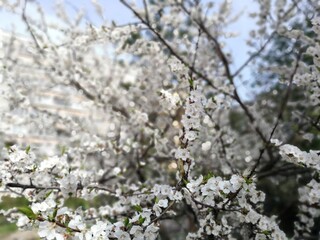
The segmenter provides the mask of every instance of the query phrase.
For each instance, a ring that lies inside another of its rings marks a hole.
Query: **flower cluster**
[[[291,145],[287,144],[283,144],[285,145],[280,146],[280,154],[284,160],[295,164],[315,169],[315,170],[320,171],[320,151],[316,151],[310,150],[310,152],[301,151],[298,147]]]
[[[0,145],[2,149],[0,156],[0,203],[19,197],[27,200],[23,206],[0,210],[9,222],[16,223],[20,230],[36,229],[40,238],[51,239],[97,240],[102,239],[142,240],[163,239],[287,239],[291,237],[297,239],[318,238],[320,187],[319,181],[320,163],[319,141],[320,20],[314,12],[318,5],[317,0],[289,1],[259,0],[257,10],[249,16],[255,18],[257,27],[252,29],[248,42],[253,51],[240,66],[229,50],[229,39],[237,36],[237,32],[230,32],[228,25],[238,19],[232,12],[232,1],[186,1],[178,0],[142,1],[140,5],[128,0],[118,0],[135,16],[136,22],[125,24],[109,23],[98,1],[93,0],[93,7],[102,20],[90,23],[89,14],[74,8],[76,16],[67,16],[69,11],[61,3],[57,5],[53,21],[49,21],[39,1],[0,1],[1,12],[19,16],[30,38],[0,31]],[[248,67],[260,68],[248,83],[262,87],[247,95],[239,83],[247,84],[241,77],[249,78]],[[293,217],[288,222],[287,207],[289,199]]]

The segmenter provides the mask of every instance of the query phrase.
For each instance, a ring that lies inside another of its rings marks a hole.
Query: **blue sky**
[[[118,23],[119,24],[124,24],[134,20],[133,16],[130,11],[121,4],[119,0],[101,0],[101,5],[103,8],[105,12],[105,16],[107,20],[111,21],[112,20]],[[67,0],[64,1],[70,11],[70,15],[74,11],[72,10],[73,6],[79,9],[85,9],[87,12],[87,14],[94,23],[98,23],[100,20],[95,13],[95,10],[90,0],[81,0],[71,1],[73,0],[65,1]],[[51,1],[47,0],[48,1],[41,1],[42,5],[49,14],[53,14],[54,12],[53,10],[55,5],[55,1]]]
[[[243,11],[242,16],[233,24],[227,30],[238,32],[240,36],[226,40],[227,44],[226,49],[229,50],[234,58],[234,63],[231,67],[232,70],[236,70],[248,57],[248,53],[249,49],[245,42],[248,38],[249,31],[254,27],[252,19],[248,17],[249,12],[257,11],[257,7],[252,0],[248,0],[244,1],[234,0],[233,5],[234,12],[235,14]],[[114,21],[118,24],[123,24],[136,21],[133,14],[118,1],[120,0],[101,0],[102,6],[104,10],[106,19],[108,21]],[[75,1],[69,0],[64,2],[68,7],[68,14],[72,15],[76,11],[72,8],[85,9],[88,17],[93,23],[98,24],[102,22],[95,13],[94,8],[90,0],[79,0]],[[7,19],[0,22],[0,28],[10,32],[15,25],[15,31],[19,33],[25,33],[26,28],[20,17],[8,13],[0,10],[0,19]],[[54,11],[55,1],[47,0],[42,0],[41,4],[48,19],[54,19]],[[236,83],[239,89],[240,94],[243,99],[250,99],[249,92],[243,84],[241,80],[237,79]],[[250,70],[246,69],[243,73],[243,80],[250,78]],[[27,12],[31,13],[35,10],[29,7]],[[222,0],[217,0],[218,2]]]

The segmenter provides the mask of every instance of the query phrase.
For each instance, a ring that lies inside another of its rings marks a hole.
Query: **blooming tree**
[[[62,4],[58,4],[54,22],[47,19],[38,1],[1,1],[0,7],[21,16],[31,38],[22,41],[15,33],[2,46],[1,93],[1,118],[14,128],[23,126],[24,134],[38,133],[59,136],[64,135],[65,146],[61,152],[54,155],[32,146],[10,145],[2,150],[0,162],[0,196],[23,197],[29,201],[29,206],[0,211],[9,220],[22,229],[37,229],[39,236],[45,239],[155,239],[167,239],[170,231],[177,231],[186,239],[305,239],[319,236],[316,222],[320,215],[320,152],[310,147],[319,148],[320,112],[319,48],[320,32],[319,4],[315,1],[256,0],[260,11],[249,16],[257,23],[248,42],[252,49],[250,56],[237,70],[232,68],[232,56],[225,47],[228,38],[235,38],[236,34],[228,31],[227,26],[238,19],[230,1],[183,1],[179,0],[143,1],[136,4],[128,0],[119,1],[133,13],[138,21],[124,25],[109,24],[105,19],[103,10],[97,1],[92,1],[103,23],[99,26],[89,23],[86,14],[79,10],[75,17],[68,16]],[[277,84],[281,84],[280,91],[274,93],[278,101],[248,102],[241,99],[237,85],[244,69],[254,66],[276,37],[281,36],[294,43],[288,51],[288,64],[271,62],[260,69],[273,75]],[[283,231],[278,215],[267,211],[264,203],[269,199],[277,198],[277,192],[265,193],[259,184],[267,177],[276,187],[286,176],[298,181],[299,208],[292,232]],[[34,105],[32,100],[35,90],[46,91],[57,86],[82,96],[81,106],[90,109],[90,114],[98,114],[103,120],[103,129],[96,125],[91,118],[72,117]],[[65,203],[70,199],[83,199],[90,203],[101,202],[85,207],[72,208]],[[312,35],[301,29],[292,29],[293,22],[306,21],[312,23]],[[302,135],[309,145],[292,145],[292,131]],[[297,103],[292,96],[293,89],[298,89],[303,96]],[[302,126],[295,130],[290,124],[291,117]],[[231,115],[240,112],[241,120],[232,120]],[[22,51],[27,51],[30,61],[26,63]],[[294,110],[294,114],[287,116],[288,107]],[[42,81],[36,80],[35,75],[46,78]],[[28,15],[28,9],[32,9],[37,13]],[[115,49],[110,60],[110,52],[105,49]],[[308,107],[313,111],[304,111]]]

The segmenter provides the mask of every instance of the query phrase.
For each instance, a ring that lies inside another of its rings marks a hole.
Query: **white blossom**
[[[74,175],[70,174],[65,176],[60,180],[58,180],[58,182],[60,185],[60,186],[62,193],[65,197],[70,196],[75,196],[77,190],[78,182],[77,178]]]
[[[206,152],[210,150],[212,143],[210,141],[206,141],[208,142],[202,143],[201,148],[202,146],[202,151]]]

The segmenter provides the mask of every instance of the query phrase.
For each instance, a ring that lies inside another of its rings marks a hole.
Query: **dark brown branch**
[[[60,227],[67,229],[73,232],[82,232],[79,229],[71,228],[60,222],[53,219],[49,221],[49,220],[46,219],[41,216],[37,216],[37,218],[36,219],[41,222],[48,221],[53,223]]]
[[[232,75],[234,77],[238,75],[247,65],[257,57],[258,57],[271,41],[276,34],[277,32],[276,30],[272,32],[266,41],[260,48],[260,49],[250,56]],[[283,17],[285,17],[295,8],[293,7],[297,7],[297,4],[294,4],[293,6],[284,13]],[[276,29],[278,28],[279,24],[278,22]]]
[[[234,87],[234,94],[232,97],[240,106],[243,110],[249,119],[250,123],[253,125],[255,125],[255,119],[249,109],[244,103],[241,99],[239,95],[236,87],[234,83],[234,78],[230,71],[229,62],[226,56],[222,50],[221,46],[218,41],[209,31],[201,20],[193,19],[193,20],[202,31],[207,35],[208,39],[212,41],[214,45],[214,49],[217,55],[221,61],[225,69],[225,72],[226,76],[230,82]],[[254,126],[254,129],[259,136],[265,145],[267,142],[267,140],[260,128],[257,126]],[[191,14],[184,5],[182,2],[180,5],[183,10],[190,16]],[[269,157],[271,160],[274,158],[271,150],[268,146],[267,150]]]
[[[54,190],[61,191],[60,187],[57,186],[53,187],[49,187],[39,186],[31,184],[10,183],[9,183],[8,184],[7,182],[6,187],[11,190],[11,188],[18,188],[23,190],[23,191],[27,189],[44,190]],[[105,191],[112,195],[117,196],[117,193],[113,190],[107,187],[99,185],[94,185],[84,186],[80,184],[77,185],[77,190],[89,189]],[[147,191],[145,192],[128,192],[121,194],[121,195],[125,197],[132,196],[136,196],[148,194],[150,193]]]
[[[47,187],[37,186],[32,184],[28,184],[12,183],[8,183],[7,182],[6,187],[11,188],[19,188],[23,190],[23,191],[27,189],[31,189],[44,190],[59,190],[60,192],[60,188],[58,187]]]
[[[197,57],[199,45],[200,38],[202,33],[202,32],[199,28],[198,32],[198,36],[195,48],[195,51],[192,64],[192,67],[195,68]],[[190,74],[190,75],[192,79],[192,71]]]
[[[277,175],[290,177],[288,176],[296,176],[297,174],[301,174],[310,173],[310,169],[307,169],[299,167],[294,166],[290,167],[284,166],[286,167],[283,167],[271,170],[266,172],[258,173],[257,175],[258,179],[262,179],[267,177],[271,177]]]
[[[150,31],[154,33],[160,42],[168,49],[170,53],[176,57],[179,60],[191,71],[200,78],[202,78],[209,85],[214,89],[226,95],[231,96],[230,93],[224,91],[220,89],[213,85],[212,80],[209,79],[209,78],[199,71],[185,60],[184,59],[184,58],[177,53],[173,48],[161,35],[158,31],[151,26],[151,24],[146,21],[136,10],[131,7],[129,3],[128,3],[124,0],[120,0],[121,3],[133,12],[136,17],[145,25],[147,26]]]
[[[145,9],[146,20],[149,24],[150,23],[149,14],[148,8],[146,0],[143,0],[144,9]]]
[[[225,208],[225,206],[224,204],[222,208],[220,208],[213,206],[210,205],[199,201],[193,198],[191,199],[197,204],[201,205],[201,206],[209,208],[215,210],[216,212],[221,211],[226,211],[230,212],[235,211],[240,211],[240,209],[229,209]],[[227,199],[230,200],[230,199],[231,198]]]
[[[276,33],[276,31],[272,32],[266,41],[260,48],[260,49],[253,54],[232,74],[232,77],[236,77],[247,65],[262,53],[267,46],[271,41],[275,35]]]
[[[23,190],[23,191],[27,189],[45,190],[56,190],[61,191],[60,187],[56,186],[57,187],[50,187],[38,186],[30,183],[30,184],[11,183],[7,183],[6,186],[8,188],[19,188]],[[87,186],[86,188],[90,189],[94,189],[106,191],[110,193],[114,194],[116,193],[112,190],[103,186]],[[83,190],[85,187],[78,183],[77,190]]]
[[[177,201],[172,201],[167,207],[167,208],[163,210],[163,211],[159,216],[154,218],[155,219],[152,219],[148,225],[148,226],[156,222],[161,219],[166,212],[171,209],[176,202]]]
[[[287,105],[291,93],[293,80],[296,73],[298,69],[300,61],[302,55],[302,51],[300,50],[298,54],[294,68],[289,78],[289,84],[285,95],[279,110],[277,117],[276,122],[271,132],[268,140],[264,147],[261,151],[261,153],[250,173],[249,176],[250,177],[254,174],[256,169],[260,163],[260,162],[262,155],[266,148],[268,148],[270,144],[270,142],[283,116],[284,111]],[[268,169],[273,167],[277,161],[273,160],[271,162],[264,167],[263,167],[261,171]]]

